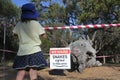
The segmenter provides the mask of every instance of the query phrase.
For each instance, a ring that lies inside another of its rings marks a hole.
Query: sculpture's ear
[[[90,40],[90,38],[87,34],[87,40]]]
[[[78,39],[81,40],[86,40],[86,38],[82,36]]]
[[[87,34],[87,39],[92,46],[93,44],[93,43],[89,36]]]

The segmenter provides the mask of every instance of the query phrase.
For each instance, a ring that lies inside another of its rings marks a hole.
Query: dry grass
[[[48,68],[38,71],[39,76],[39,80],[120,80],[120,67],[106,66],[102,66],[100,67],[86,68],[82,74],[77,72],[69,72],[65,70],[64,70],[63,74],[62,71],[57,71],[53,72],[55,73],[53,76],[52,71],[54,71]],[[16,71],[14,71],[11,67],[7,67],[4,69],[3,69],[4,67],[0,67],[0,80],[15,80],[16,75]],[[28,73],[25,78],[25,80],[29,80],[29,78]]]
[[[49,68],[42,70],[38,72],[40,76],[41,76],[46,80],[120,80],[120,67],[109,67],[103,66],[101,67],[97,67],[89,68],[85,69],[83,73],[81,74],[77,72],[70,72],[64,71],[64,75],[60,74],[58,70],[57,73],[59,74],[55,75],[50,75],[49,73],[51,70]]]

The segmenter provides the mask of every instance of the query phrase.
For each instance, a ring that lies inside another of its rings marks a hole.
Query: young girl
[[[14,29],[13,32],[15,36],[18,36],[19,42],[19,49],[13,65],[13,68],[18,70],[18,71],[17,75],[16,80],[23,80],[23,79],[27,70],[28,72],[29,70],[30,80],[37,80],[37,70],[39,69],[47,66],[47,64],[44,57],[40,47],[41,43],[40,37],[46,38],[46,34],[44,29],[43,28],[39,23],[39,22],[36,21],[39,15],[35,8],[35,5],[32,3],[26,3],[28,4],[24,4],[21,9],[22,9],[21,17],[21,21],[17,23],[17,24]]]

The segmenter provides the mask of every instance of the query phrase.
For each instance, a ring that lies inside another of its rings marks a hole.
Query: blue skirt
[[[18,70],[22,70],[20,69],[25,70],[29,70],[30,68],[37,69],[37,70],[40,69],[47,67],[47,65],[46,61],[42,52],[38,52],[33,54],[22,56],[16,56],[15,60],[14,61],[13,68]]]

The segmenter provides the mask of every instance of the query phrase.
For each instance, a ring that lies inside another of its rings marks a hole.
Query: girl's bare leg
[[[29,72],[30,76],[30,80],[37,80],[37,70],[35,70],[31,68]]]
[[[26,72],[25,70],[19,70],[16,77],[16,80],[23,80],[24,77]]]

